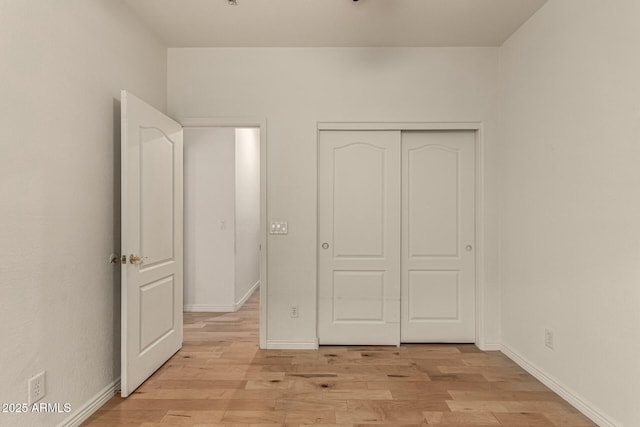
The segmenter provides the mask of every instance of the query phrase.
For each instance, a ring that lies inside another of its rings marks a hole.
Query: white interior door
[[[401,338],[403,342],[475,342],[475,238],[475,133],[470,131],[421,131],[417,132],[403,132],[402,137],[402,307]]]
[[[322,131],[319,137],[319,321],[318,334],[320,344],[364,344],[399,345],[400,330],[400,131]]]
[[[121,99],[122,123],[121,169],[122,197],[122,253],[127,262],[122,267],[122,298],[121,393],[124,398],[130,394],[182,346],[183,324],[182,314],[183,296],[183,137],[182,126],[161,113],[124,90]]]

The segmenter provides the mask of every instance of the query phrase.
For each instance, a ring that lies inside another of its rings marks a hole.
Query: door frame
[[[476,338],[475,343],[481,350],[492,350],[485,339],[485,308],[484,295],[485,291],[484,272],[484,238],[485,234],[484,223],[484,204],[485,186],[483,126],[482,121],[460,122],[329,122],[318,121],[316,134],[317,153],[316,178],[317,186],[316,191],[319,196],[320,171],[319,156],[321,131],[333,131],[348,130],[373,131],[378,130],[415,131],[456,130],[473,131],[475,135],[475,146],[476,150],[475,161],[475,258],[476,265],[475,274],[475,306],[476,310],[475,319]],[[318,310],[319,299],[318,295],[319,283],[319,251],[317,242],[319,242],[319,221],[317,221],[316,240],[316,291],[315,295],[316,315],[316,342],[318,335]],[[319,220],[320,203],[318,197],[316,216]]]
[[[245,128],[258,128],[260,131],[260,246],[260,298],[259,309],[260,313],[259,318],[259,344],[262,349],[266,348],[267,342],[267,324],[268,302],[267,298],[268,280],[267,272],[268,248],[267,203],[267,122],[265,118],[246,117],[218,118],[213,117],[209,118],[196,118],[182,118],[177,121],[185,128],[222,127]]]

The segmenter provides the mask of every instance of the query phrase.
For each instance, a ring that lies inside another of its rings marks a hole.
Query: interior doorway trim
[[[482,122],[318,122],[318,131],[325,130],[365,130],[369,131],[378,130],[396,130],[400,131],[423,130],[459,130],[480,131],[482,128]]]
[[[475,132],[476,152],[476,160],[475,217],[476,249],[475,253],[476,269],[475,285],[476,293],[476,345],[482,350],[496,350],[492,344],[486,342],[485,325],[485,304],[484,300],[485,288],[484,278],[485,274],[484,263],[485,259],[484,250],[484,239],[485,235],[484,224],[484,199],[485,195],[484,184],[485,175],[484,166],[484,154],[483,125],[482,121],[420,122],[407,121],[403,122],[317,122],[317,156],[318,160],[317,169],[317,185],[319,185],[319,167],[320,131],[343,130],[386,130],[409,131],[450,130],[466,130]],[[319,300],[318,291],[319,284],[318,279],[318,268],[316,268],[316,308]],[[316,244],[316,266],[319,261],[319,253],[318,244]],[[318,335],[318,310],[316,310],[316,338]],[[317,218],[319,218],[320,212],[319,200],[317,200]],[[317,233],[316,243],[320,241]]]
[[[266,162],[267,144],[267,123],[265,118],[245,117],[234,117],[230,118],[183,118],[178,121],[186,128],[209,127],[230,127],[239,128],[246,127],[259,128],[260,132],[260,250],[260,309],[259,332],[259,340],[260,348],[266,348],[267,338],[267,318],[268,308],[267,291],[268,287],[267,264],[268,255],[267,216],[267,166]]]

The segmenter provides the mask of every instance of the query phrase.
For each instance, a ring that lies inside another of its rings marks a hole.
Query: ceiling
[[[347,0],[237,0],[238,6],[230,6],[226,0],[123,0],[168,47],[285,47],[410,46],[499,46],[548,0],[361,0],[357,1]]]

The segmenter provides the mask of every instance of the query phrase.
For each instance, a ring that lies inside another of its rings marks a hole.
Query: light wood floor
[[[399,347],[322,347],[317,351],[292,351],[260,350],[258,346],[258,291],[238,313],[185,313],[185,346],[127,400],[116,396],[88,420],[85,426],[198,426],[299,425],[316,424],[352,426],[375,424],[399,425],[494,426],[594,426],[589,420],[499,352],[484,353],[472,345],[403,345]]]

